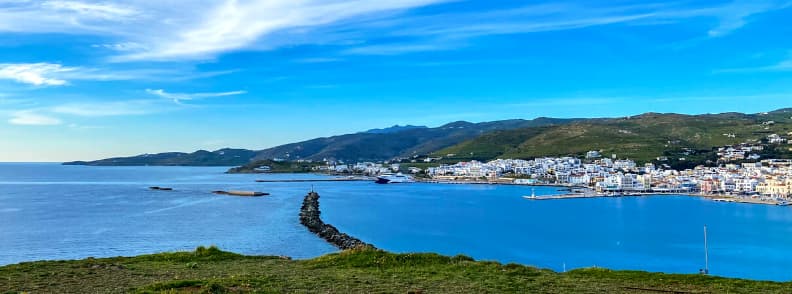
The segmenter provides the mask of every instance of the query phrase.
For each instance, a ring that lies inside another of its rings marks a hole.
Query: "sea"
[[[434,252],[446,255],[464,254],[476,259],[528,265],[560,271],[589,267],[674,273],[697,273],[705,267],[704,225],[707,229],[709,272],[718,276],[780,281],[792,281],[792,207],[719,202],[691,196],[656,196],[529,201],[521,196],[535,193],[538,197],[562,193],[562,188],[501,185],[419,183],[377,185],[372,182],[277,182],[259,183],[254,180],[328,179],[325,175],[303,174],[224,174],[228,167],[106,167],[66,166],[54,163],[0,163],[0,265],[41,260],[56,260],[138,255],[161,252],[191,250],[198,246],[216,245],[224,250],[251,255],[283,255],[301,259],[337,252],[335,248],[309,232],[299,222],[298,215],[303,196],[312,189],[319,193],[323,220],[344,232],[391,252]],[[211,194],[215,190],[245,190],[269,192],[267,197],[236,197]],[[153,191],[148,186],[172,187],[174,191]]]

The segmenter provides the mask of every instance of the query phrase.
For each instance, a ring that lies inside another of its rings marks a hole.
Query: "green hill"
[[[275,147],[257,151],[242,149],[223,149],[212,152],[202,150],[192,153],[173,152],[113,158],[94,161],[79,161],[63,163],[69,165],[130,166],[150,165],[179,166],[187,165],[200,166],[237,166],[264,160],[281,159],[289,161],[303,159],[320,161],[324,159],[353,162],[360,161],[380,161],[415,155],[424,155],[443,148],[454,145],[492,131],[538,126],[562,124],[576,121],[576,119],[537,118],[532,120],[523,120],[519,119],[477,123],[458,121],[435,128],[419,126],[395,126],[383,129],[374,129],[358,133],[319,138]]]
[[[539,118],[532,120],[509,120],[479,123],[473,123],[460,121],[451,123],[435,128],[409,128],[391,132],[367,132],[314,139],[306,141],[279,146],[259,151],[254,160],[260,160],[277,158],[292,160],[298,159],[321,160],[325,159],[340,160],[351,162],[362,161],[379,161],[392,159],[398,157],[408,157],[414,155],[424,155],[477,137],[492,131],[561,124],[572,122],[577,119],[564,119]]]
[[[68,261],[45,261],[24,263],[0,267],[0,293],[433,293],[792,293],[792,283],[783,283],[722,278],[710,276],[652,273],[637,271],[615,271],[596,268],[580,269],[562,273],[520,265],[474,260],[465,256],[448,257],[429,253],[394,254],[375,250],[357,250],[341,252],[307,260],[292,260],[271,256],[244,256],[211,248],[200,247],[194,252],[165,253],[150,255]]]
[[[620,118],[584,120],[562,125],[526,128],[493,132],[448,148],[435,152],[435,156],[445,156],[460,160],[473,159],[485,160],[496,158],[529,158],[545,156],[581,156],[591,150],[599,150],[604,155],[616,154],[620,158],[628,158],[647,163],[658,156],[684,154],[695,157],[697,153],[711,153],[713,147],[750,142],[760,142],[770,134],[785,135],[792,130],[792,109],[783,109],[765,114],[747,114],[733,113],[692,115],[648,113],[636,116]]]

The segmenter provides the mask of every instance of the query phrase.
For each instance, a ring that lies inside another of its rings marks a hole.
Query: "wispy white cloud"
[[[516,34],[577,29],[595,26],[632,22],[654,18],[658,17],[658,6],[654,4],[646,5],[606,6],[597,6],[577,4],[538,4],[514,8],[474,13],[449,13],[416,17],[405,19],[401,29],[395,31],[395,35],[412,36],[441,36],[447,39],[454,38],[465,38],[489,35]]]
[[[358,16],[413,8],[445,1],[443,0],[390,0],[368,1],[363,0],[345,1],[321,1],[317,0],[295,1],[282,0],[274,1],[214,1],[216,5],[209,5],[210,8],[197,14],[198,19],[184,20],[191,25],[162,32],[158,38],[145,40],[151,49],[121,56],[119,60],[167,60],[191,58],[209,58],[219,53],[252,46],[265,36],[286,30],[316,27],[330,24]]]
[[[0,78],[37,86],[64,86],[75,80],[92,81],[113,81],[136,80],[175,81],[205,78],[233,73],[234,70],[198,72],[191,68],[173,68],[163,69],[149,68],[115,69],[63,66],[59,63],[0,63]]]
[[[404,38],[414,38],[409,42],[401,41],[389,44],[365,45],[345,50],[344,52],[381,52],[385,55],[454,49],[464,46],[464,40],[484,36],[518,34],[572,30],[610,25],[654,26],[675,24],[702,19],[716,20],[717,25],[707,30],[702,29],[702,34],[706,31],[706,37],[723,37],[743,27],[755,19],[758,14],[790,8],[792,1],[785,0],[764,0],[744,1],[738,0],[724,4],[711,4],[707,6],[697,3],[654,3],[622,4],[584,2],[580,3],[562,2],[538,4],[492,11],[461,13],[450,12],[439,14],[407,17],[396,20],[385,20],[388,30],[384,34]]]
[[[792,53],[789,53],[788,57],[785,59],[775,63],[775,64],[764,65],[748,67],[720,69],[713,72],[717,73],[745,73],[768,72],[783,72],[792,71]]]
[[[202,99],[208,98],[232,96],[246,94],[246,91],[232,91],[226,92],[204,93],[169,93],[162,89],[146,89],[147,93],[171,100],[179,104],[182,101]]]
[[[72,14],[89,18],[112,20],[121,20],[126,19],[139,13],[138,11],[132,8],[123,6],[117,4],[103,3],[92,3],[77,1],[44,1],[40,4],[42,8]]]
[[[2,94],[0,94],[0,105],[13,105],[28,104],[32,102],[34,101],[31,99],[18,98],[12,97],[8,95]]]
[[[168,82],[190,80],[207,78],[235,73],[237,70],[203,71],[198,71],[193,68],[176,67],[162,68],[143,68],[121,69],[97,68],[83,68],[62,74],[62,78],[70,80],[107,81],[119,81],[136,80],[147,81]]]
[[[74,34],[86,33],[108,35],[121,35],[126,34],[119,25],[128,24],[147,18],[140,10],[127,5],[93,1],[68,1],[52,0],[50,1],[5,1],[4,5],[0,6],[0,31],[27,33],[63,33]]]
[[[17,82],[39,86],[61,86],[69,83],[65,80],[57,77],[57,76],[74,71],[78,68],[70,67],[65,67],[59,64],[43,63],[17,63],[19,64],[8,63],[4,64],[0,64],[0,79],[9,79]]]
[[[144,99],[139,100],[128,100],[120,101],[98,102],[69,103],[52,107],[48,109],[50,112],[59,114],[89,117],[124,116],[135,115],[142,115],[165,111],[172,109],[172,107],[162,104],[159,100]]]
[[[164,103],[160,100],[144,99],[139,100],[105,101],[80,102],[69,103],[51,106],[19,110],[10,112],[10,118],[8,122],[15,125],[36,125],[41,126],[56,125],[60,125],[65,122],[61,118],[80,117],[87,117],[91,118],[124,116],[145,115],[177,110],[174,104],[170,103]],[[74,123],[68,123],[69,128],[76,128],[85,129],[99,127],[87,126]]]
[[[10,116],[9,123],[16,125],[60,125],[64,123],[63,118],[86,117],[91,118],[125,116],[146,115],[178,110],[184,107],[158,99],[139,99],[135,100],[103,101],[88,101],[67,103],[49,106],[42,106],[25,109],[8,111],[6,114]],[[83,125],[79,125],[75,123],[70,123],[66,126],[73,128],[90,128]]]
[[[726,35],[745,26],[749,22],[749,18],[755,15],[771,11],[783,9],[792,6],[792,2],[787,1],[737,0],[727,5],[715,10],[711,12],[718,18],[719,22],[718,26],[708,31],[708,35],[712,37],[718,37]]]
[[[96,48],[102,48],[111,50],[116,51],[122,52],[139,51],[148,49],[145,45],[139,43],[133,42],[123,42],[121,43],[97,44],[92,45],[91,47]]]
[[[12,113],[11,117],[8,121],[10,124],[19,125],[44,126],[53,125],[59,125],[63,122],[58,118],[39,113],[34,110],[23,110]]]
[[[446,50],[452,47],[447,44],[383,44],[381,45],[373,45],[357,47],[344,50],[342,53],[346,54],[361,55],[395,55],[418,52],[437,51]]]
[[[192,59],[209,59],[226,52],[247,49],[262,50],[302,43],[332,44],[345,47],[351,53],[392,55],[396,54],[457,48],[465,42],[457,42],[455,46],[437,46],[445,42],[489,35],[514,34],[578,29],[596,26],[620,24],[645,25],[666,25],[694,19],[710,19],[709,27],[702,27],[702,35],[717,37],[726,35],[755,20],[757,15],[790,7],[792,0],[738,0],[727,3],[675,2],[671,3],[539,1],[532,5],[496,10],[468,12],[453,11],[437,13],[423,12],[415,14],[404,13],[411,9],[445,3],[451,0],[354,0],[338,1],[316,0],[208,0],[204,1],[176,0],[161,1],[131,0],[122,3],[92,0],[50,0],[46,1],[5,1],[0,7],[0,32],[88,34],[102,36],[110,42],[93,46],[114,51],[113,61],[166,61]],[[373,42],[380,37],[404,37],[416,40],[399,40],[394,44]],[[314,59],[315,63],[329,60]]]

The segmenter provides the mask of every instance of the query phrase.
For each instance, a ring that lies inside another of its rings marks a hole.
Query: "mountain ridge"
[[[451,160],[486,160],[505,157],[520,158],[529,158],[541,156],[570,155],[579,156],[589,150],[597,150],[643,161],[649,161],[653,158],[681,148],[706,150],[718,146],[742,143],[751,140],[760,140],[773,132],[785,135],[792,130],[792,107],[753,114],[733,112],[694,115],[686,114],[649,112],[631,116],[608,118],[559,118],[539,117],[530,120],[516,119],[474,123],[465,121],[455,121],[433,128],[409,125],[390,127],[334,136],[323,137],[281,145],[261,150],[236,149],[226,148],[210,152],[202,150],[191,153],[173,152],[113,158],[94,161],[81,161],[64,163],[74,165],[167,165],[234,166],[261,160],[312,161],[334,160],[347,162],[380,161],[424,155],[445,157]],[[676,142],[670,148],[668,142]]]
[[[92,161],[78,161],[63,163],[69,165],[95,165],[99,166],[128,165],[223,166],[242,165],[251,161],[272,159],[285,160],[305,160],[380,161],[420,154],[426,154],[476,137],[489,131],[515,128],[567,123],[578,119],[564,119],[543,118],[535,120],[514,119],[476,123],[460,121],[446,124],[433,128],[418,126],[397,126],[381,129],[372,129],[367,131],[319,138],[281,145],[261,150],[235,149],[227,148],[214,151],[197,151],[192,153],[172,152],[153,154],[145,154],[128,157],[118,157]],[[233,158],[225,157],[216,153],[223,150],[236,150],[238,156]]]

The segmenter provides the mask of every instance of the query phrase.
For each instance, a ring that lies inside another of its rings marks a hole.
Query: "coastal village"
[[[589,151],[584,159],[572,157],[546,157],[529,160],[515,159],[498,159],[487,162],[473,161],[460,162],[422,169],[413,167],[404,168],[399,164],[389,164],[367,162],[347,165],[339,164],[320,168],[324,171],[343,173],[352,172],[373,175],[389,173],[405,170],[413,174],[425,175],[424,181],[451,183],[493,183],[527,185],[551,185],[581,188],[591,195],[628,195],[673,193],[678,194],[694,194],[714,197],[729,196],[718,200],[729,201],[734,198],[752,200],[756,202],[785,205],[792,199],[792,160],[784,159],[766,159],[748,163],[730,163],[715,167],[700,166],[690,169],[676,170],[663,165],[659,166],[652,163],[640,165],[629,159],[603,158],[598,151]],[[737,156],[751,158],[750,151],[760,148],[754,145],[738,148],[722,148],[719,153],[723,158]]]
[[[501,179],[511,179],[516,184],[545,184],[577,186],[590,188],[599,193],[629,193],[633,192],[646,193],[690,193],[740,195],[787,199],[792,198],[792,160],[768,159],[753,163],[729,164],[719,167],[699,167],[679,171],[656,166],[650,162],[640,166],[630,159],[616,160],[606,158],[594,160],[590,163],[584,163],[581,159],[569,157],[547,157],[532,160],[502,159],[485,162],[471,161],[431,168],[427,172],[432,178],[440,180],[483,179],[494,181]]]
[[[419,168],[409,163],[395,163],[391,164],[367,162],[353,164],[329,163],[325,166],[317,166],[315,171],[338,173],[352,173],[370,175],[377,175],[401,171],[421,176],[423,181],[454,183],[488,183],[568,186],[577,188],[589,195],[628,195],[672,193],[679,194],[693,194],[715,197],[729,196],[720,200],[729,201],[740,199],[744,201],[787,205],[792,199],[792,159],[762,159],[759,153],[769,147],[792,150],[792,131],[784,135],[770,134],[762,142],[756,141],[713,149],[718,161],[718,166],[700,166],[679,171],[664,163],[669,159],[665,156],[656,157],[656,163],[647,163],[640,165],[631,159],[619,159],[615,153],[608,157],[595,150],[589,151],[580,157],[542,157],[529,160],[517,159],[500,159],[484,162],[474,160]],[[430,163],[443,158],[423,158],[423,163]],[[676,158],[682,162],[686,158]],[[411,163],[418,162],[412,158]]]

